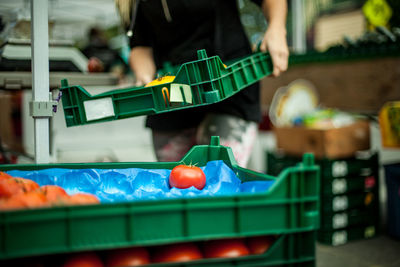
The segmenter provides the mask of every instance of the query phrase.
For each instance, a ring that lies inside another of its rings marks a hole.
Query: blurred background
[[[248,168],[253,170],[275,174],[294,163],[300,161],[301,154],[308,151],[300,144],[308,144],[308,149],[316,153],[323,168],[339,166],[339,178],[349,178],[346,169],[357,168],[356,175],[366,180],[365,184],[377,184],[373,192],[379,206],[369,211],[356,239],[375,236],[396,210],[387,210],[388,188],[387,166],[397,166],[396,184],[400,187],[398,174],[400,159],[400,118],[400,0],[288,0],[287,37],[291,52],[289,70],[277,78],[266,78],[261,81],[262,91],[260,100],[263,108],[263,120],[259,126],[259,135]],[[64,77],[71,84],[81,85],[92,95],[120,88],[132,87],[135,79],[127,64],[129,52],[128,41],[114,2],[110,0],[49,0],[49,46],[50,88],[55,99]],[[33,120],[29,113],[29,103],[32,99],[30,0],[1,0],[0,5],[0,164],[8,163],[17,164],[34,162],[34,139]],[[63,109],[60,101],[57,111],[50,120],[50,162],[68,163],[73,162],[144,162],[156,160],[152,148],[150,131],[144,127],[144,116],[76,127],[66,127]],[[251,44],[256,47],[268,26],[258,6],[248,0],[238,0],[242,21]],[[399,249],[399,243],[391,240],[381,239],[373,243],[375,249],[388,244],[392,247],[382,264],[374,253],[369,253],[369,260],[380,266],[400,266],[394,247]],[[346,249],[331,252],[324,246],[318,248],[324,266],[338,266],[337,254],[347,258]],[[319,237],[330,245],[340,245],[350,241],[350,237],[324,238],[334,232],[325,230],[325,237]],[[362,248],[346,247],[354,252],[351,266],[373,266],[359,262],[355,251],[368,251],[368,245]],[[345,141],[349,150],[345,156],[334,145]],[[370,192],[361,186],[360,191],[362,196]],[[103,64],[93,64],[92,57],[96,57]],[[378,224],[371,223],[367,218],[378,218]],[[287,110],[284,118],[277,110]],[[283,100],[291,97],[295,100],[289,103]],[[300,99],[294,92],[304,92]],[[388,119],[383,121],[388,112],[393,115]],[[358,124],[360,117],[368,123]],[[394,231],[400,237],[399,225]],[[306,109],[312,113],[299,114]],[[387,137],[387,129],[393,136]],[[372,167],[368,173],[364,167]],[[314,130],[319,130],[316,138]]]

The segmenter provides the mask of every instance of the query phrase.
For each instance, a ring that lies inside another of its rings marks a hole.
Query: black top
[[[218,55],[223,62],[245,56],[251,53],[250,45],[242,26],[236,1],[230,0],[204,0],[200,1],[188,0],[167,0],[168,7],[163,9],[162,0],[142,0],[139,5],[130,43],[131,47],[140,46],[149,46],[153,48],[154,60],[158,69],[162,67],[164,61],[168,61],[177,66],[189,61],[197,60],[197,50],[205,49],[208,56]],[[146,126],[156,130],[169,130],[196,127],[208,112],[223,113],[235,115],[244,119],[259,122],[261,117],[259,98],[259,84],[255,83],[231,97],[221,102],[201,107],[187,109],[148,116]]]

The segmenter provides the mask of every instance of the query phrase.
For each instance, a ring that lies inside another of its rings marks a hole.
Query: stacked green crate
[[[366,154],[361,157],[357,157],[342,159],[321,159],[316,162],[321,168],[321,184],[320,228],[318,232],[318,241],[322,243],[333,245],[340,245],[352,240],[374,237],[379,229],[380,216],[379,215],[379,187],[378,154]],[[286,156],[282,154],[274,153],[267,153],[267,169],[269,174],[279,173],[279,171],[295,164],[301,160],[300,158]]]
[[[380,219],[379,212],[379,191],[378,154],[368,155],[361,158],[342,159],[338,160],[324,159],[320,161],[322,175],[321,188],[321,225],[318,234],[318,240],[322,243],[334,245],[340,245],[352,240],[372,237],[376,235]]]
[[[213,239],[236,238],[244,238],[263,235],[276,235],[276,240],[265,253],[237,258],[209,258],[186,263],[178,263],[181,267],[198,266],[315,266],[315,252],[316,230],[319,226],[319,180],[320,173],[312,155],[304,155],[302,162],[291,168],[287,168],[276,176],[272,176],[252,171],[238,166],[230,148],[219,145],[219,137],[212,137],[210,145],[201,145],[193,147],[180,162],[154,162],[76,163],[13,165],[1,165],[0,170],[5,172],[13,170],[32,171],[54,168],[59,168],[75,170],[80,169],[118,169],[133,168],[156,169],[171,169],[177,165],[190,162],[204,167],[209,161],[223,160],[242,182],[261,181],[273,181],[271,188],[265,192],[242,192],[236,195],[149,200],[130,202],[106,203],[98,205],[74,206],[65,206],[9,211],[0,211],[0,266],[17,266],[7,261],[32,256],[45,256],[91,250],[98,251],[134,246],[154,246],[185,242],[200,242]],[[165,263],[150,266],[178,266]]]

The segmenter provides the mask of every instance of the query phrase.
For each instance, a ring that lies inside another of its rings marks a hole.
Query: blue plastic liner
[[[267,191],[274,181],[254,181],[242,183],[240,179],[234,173],[222,160],[208,162],[207,165],[200,168],[204,171],[206,178],[206,185],[201,191],[194,187],[185,189],[171,188],[169,186],[168,180],[171,170],[163,169],[145,169],[137,168],[115,169],[72,169],[52,168],[43,170],[31,171],[23,171],[15,170],[6,172],[15,177],[21,177],[33,180],[40,185],[57,185],[62,187],[66,190],[68,194],[74,194],[80,192],[95,194],[102,203],[111,202],[133,201],[155,199],[175,198],[205,196],[212,196],[233,195],[242,192],[253,193]]]

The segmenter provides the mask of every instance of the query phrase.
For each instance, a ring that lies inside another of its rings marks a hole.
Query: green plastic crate
[[[372,155],[367,154],[362,157],[355,157],[340,159],[324,159],[316,160],[316,164],[320,165],[321,171],[321,178],[329,180],[333,178],[348,177],[361,176],[365,177],[377,174],[379,167],[379,162],[378,153],[370,154]],[[267,167],[268,173],[273,175],[290,166],[294,166],[295,164],[301,161],[301,158],[297,157],[290,156],[279,153],[267,152]]]
[[[237,258],[227,259],[220,258],[218,259],[205,259],[194,262],[175,264],[173,266],[192,267],[203,266],[224,267],[235,266],[252,267],[260,266],[258,267],[267,266],[287,266],[310,267],[315,267],[315,255],[316,231],[308,231],[304,232],[282,235],[273,243],[266,253],[259,255],[254,255]],[[154,264],[154,267],[171,266],[170,264]]]
[[[351,241],[372,238],[378,235],[380,230],[379,225],[372,224],[366,225],[342,229],[327,231],[317,231],[317,239],[320,243],[334,246],[341,245],[345,244]]]
[[[187,108],[203,106],[221,101],[235,94],[241,90],[267,76],[272,73],[272,62],[268,54],[259,52],[239,60],[226,67],[218,56],[207,57],[205,50],[198,50],[198,60],[181,65],[172,82],[148,87],[137,87],[115,90],[92,96],[82,87],[78,85],[69,86],[66,80],[63,80],[61,89],[63,107],[67,126],[73,126],[122,119],[136,116],[160,113]]]
[[[376,204],[368,208],[364,208],[348,210],[343,212],[330,213],[326,213],[322,214],[321,219],[320,231],[331,231],[336,229],[352,227],[353,226],[371,224],[379,224],[380,220],[380,216],[379,205]]]
[[[0,212],[0,259],[12,258],[25,256],[96,249],[105,249],[137,245],[152,245],[214,238],[237,237],[274,234],[286,234],[314,230],[319,227],[319,167],[313,164],[314,157],[309,154],[304,156],[303,162],[296,166],[288,168],[275,177],[255,172],[238,166],[235,161],[231,149],[220,145],[218,137],[213,137],[210,145],[194,146],[180,162],[132,163],[50,164],[15,165],[1,165],[0,170],[35,170],[51,168],[83,169],[88,168],[128,168],[171,169],[181,163],[190,163],[204,166],[208,161],[223,160],[236,174],[242,181],[265,180],[276,180],[266,193],[252,193],[221,197],[207,197],[184,199],[171,199],[159,201],[146,201],[70,207],[64,207],[4,212]]]
[[[351,158],[335,160],[325,159],[317,160],[316,164],[320,166],[321,170],[321,197],[328,197],[332,198],[338,195],[349,194],[349,195],[358,193],[375,191],[379,187],[378,154],[374,153],[363,158]],[[277,153],[267,152],[267,174],[275,175],[286,168],[295,165],[302,160],[298,157],[288,156]]]
[[[321,194],[325,196],[332,196],[340,194],[345,194],[368,191],[372,191],[379,186],[379,180],[377,175],[369,175],[371,176],[345,177],[335,178],[323,180],[321,188]]]
[[[325,244],[336,245],[347,243],[349,241],[364,238],[364,230],[367,236],[374,236],[377,230],[370,225],[379,225],[380,216],[379,205],[379,183],[378,160],[378,153],[361,158],[351,158],[335,160],[327,159],[318,160],[316,163],[321,169],[321,186],[320,191],[321,195],[320,216],[321,220],[318,232],[318,241]],[[294,165],[300,162],[301,158],[268,152],[267,155],[267,172],[273,176],[286,168]],[[368,197],[368,206],[365,202]],[[343,229],[336,229],[341,226]]]
[[[326,196],[321,196],[321,214],[331,213],[336,212],[343,211],[356,208],[366,208],[374,205],[379,203],[379,193],[377,189],[369,192],[351,193],[325,197]]]
[[[266,163],[267,169],[267,173],[271,175],[276,175],[278,174],[286,168],[294,166],[300,162],[301,162],[301,157],[297,157],[289,156],[281,153],[277,153],[268,151],[266,153],[267,165]],[[321,173],[322,175],[322,171],[321,169]]]
[[[236,258],[224,258],[204,259],[188,262],[180,263],[152,264],[148,266],[155,267],[169,266],[182,267],[212,266],[215,267],[243,266],[241,267],[250,266],[254,267],[259,266],[288,266],[311,267],[315,266],[315,251],[316,235],[315,231],[308,231],[297,233],[280,235],[277,239],[265,253],[260,255],[253,255]],[[51,255],[53,256],[48,256],[44,259],[45,265],[55,266],[55,264],[53,263],[62,262],[67,255]],[[17,260],[9,260],[0,262],[1,265],[8,266],[22,266],[20,258]],[[43,262],[40,257],[25,258],[22,262]],[[101,256],[103,251],[99,251]],[[50,263],[46,265],[47,261]]]
[[[379,167],[378,152],[370,155],[368,154],[362,157],[355,157],[344,159],[333,160],[329,159],[324,159],[321,161],[316,162],[321,168],[321,176],[324,179],[328,179],[341,177],[358,176],[367,176],[377,174]]]

